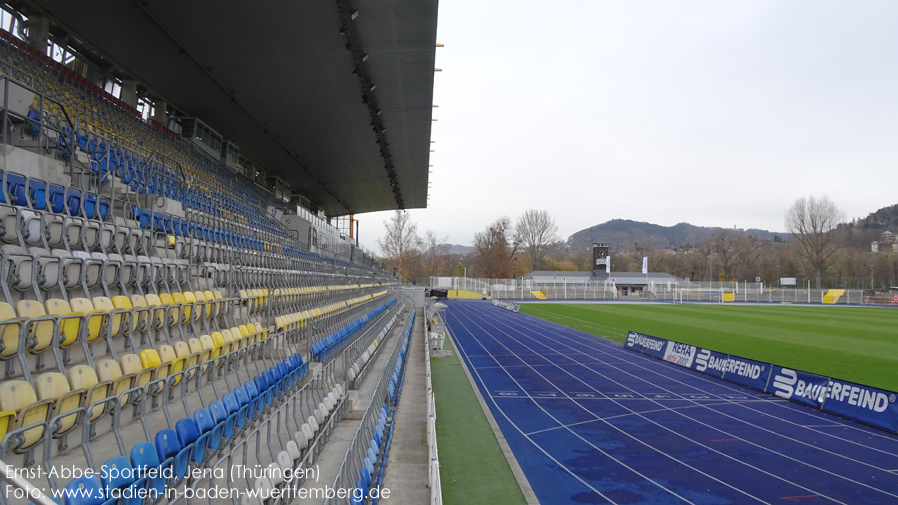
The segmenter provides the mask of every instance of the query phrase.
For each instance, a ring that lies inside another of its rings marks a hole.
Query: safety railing
[[[425,330],[425,334],[428,335],[424,342],[425,352],[425,369],[427,412],[426,422],[427,426],[428,464],[428,486],[431,491],[431,505],[442,505],[440,473],[437,440],[435,424],[436,418],[435,396],[433,392],[430,359],[430,353],[431,343],[429,342],[429,332]]]

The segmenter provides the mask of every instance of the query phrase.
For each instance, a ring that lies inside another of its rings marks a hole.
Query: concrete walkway
[[[298,496],[315,496],[321,494],[326,487],[330,487],[333,483],[344,458],[361,423],[360,419],[349,419],[345,417],[340,420],[314,465],[317,473],[316,478],[307,480],[302,487],[309,490]],[[358,391],[358,399],[355,408],[363,410],[368,406],[390,357],[390,352],[399,337],[403,328],[401,319],[394,327],[389,336],[379,348],[377,354],[369,364],[371,371],[362,384]],[[302,499],[298,498],[294,503],[298,505],[320,505],[325,500],[310,498]],[[321,491],[311,492],[316,488]]]
[[[395,421],[394,432],[384,478],[384,488],[390,490],[390,496],[378,502],[387,505],[420,505],[430,503],[430,494],[428,470],[428,450],[426,436],[426,390],[424,340],[424,319],[423,309],[419,309],[413,331],[404,382]]]

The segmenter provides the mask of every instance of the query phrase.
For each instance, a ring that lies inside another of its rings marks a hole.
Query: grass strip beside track
[[[522,304],[520,311],[586,332],[623,342],[628,330],[635,331],[736,355],[891,390],[898,390],[898,311],[888,308],[797,306],[740,306],[649,304]]]
[[[486,418],[450,340],[446,339],[443,347],[454,354],[441,359],[431,358],[431,371],[437,411],[436,426],[438,442],[443,503],[447,505],[484,504],[526,505],[524,497]]]

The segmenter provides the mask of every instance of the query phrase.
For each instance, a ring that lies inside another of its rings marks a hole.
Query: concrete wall
[[[299,216],[290,214],[286,214],[281,217],[280,221],[284,224],[287,229],[294,231],[298,233],[298,239],[301,244],[307,248],[309,247],[309,235],[311,227],[311,223],[305,219]]]
[[[70,181],[66,166],[63,162],[20,148],[8,145],[0,145],[0,169],[43,180],[47,182],[68,186]]]

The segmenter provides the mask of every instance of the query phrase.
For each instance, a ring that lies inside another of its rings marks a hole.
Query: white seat
[[[304,424],[299,431],[295,432],[293,439],[297,447],[300,451],[304,450],[308,447],[310,439],[308,435],[305,430],[308,425]],[[311,433],[310,427],[308,432]]]

